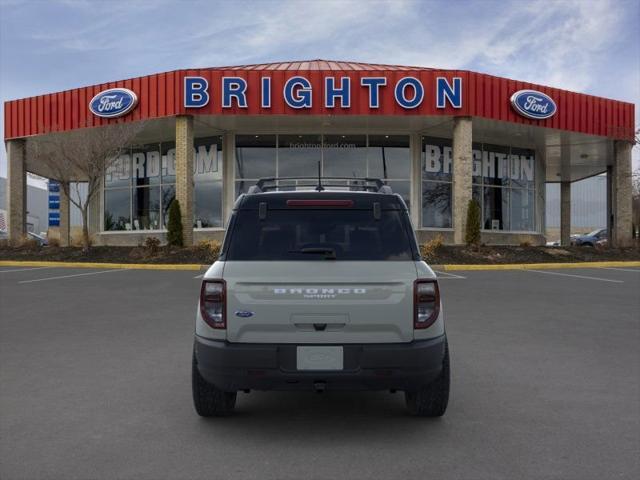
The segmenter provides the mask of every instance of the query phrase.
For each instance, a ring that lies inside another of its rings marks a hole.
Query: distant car
[[[572,239],[572,243],[577,246],[589,246],[594,247],[597,243],[608,239],[608,234],[607,229],[597,229],[585,235],[579,235]]]
[[[48,242],[47,238],[41,235],[36,234],[32,232],[27,232],[27,237],[30,239],[37,241],[39,246],[47,246]],[[9,236],[8,235],[8,231],[4,230],[0,230],[0,240],[8,240]]]
[[[33,232],[27,232],[27,237],[32,240],[34,240],[39,243],[37,244],[40,246],[46,246],[48,245],[48,241],[46,237],[37,234]]]

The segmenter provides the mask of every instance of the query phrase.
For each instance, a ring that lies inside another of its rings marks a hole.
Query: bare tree
[[[143,127],[143,122],[116,124],[61,133],[53,133],[43,137],[28,139],[27,144],[27,154],[28,158],[45,166],[49,173],[50,177],[60,182],[64,193],[72,204],[80,210],[82,217],[82,241],[84,251],[88,250],[90,246],[88,226],[88,216],[89,206],[99,193],[102,179],[106,171],[116,162],[119,155],[134,142]],[[87,183],[87,195],[83,198],[80,194],[77,182]],[[71,191],[71,183],[75,184],[75,196]]]

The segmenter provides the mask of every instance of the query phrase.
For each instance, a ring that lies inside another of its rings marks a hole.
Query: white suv
[[[308,179],[264,179],[236,201],[219,258],[204,275],[196,318],[192,376],[193,401],[200,416],[222,416],[233,412],[237,391],[264,390],[404,390],[409,411],[419,416],[441,416],[445,412],[449,394],[449,356],[437,277],[421,258],[405,202],[378,179],[342,180],[327,177],[309,183]]]

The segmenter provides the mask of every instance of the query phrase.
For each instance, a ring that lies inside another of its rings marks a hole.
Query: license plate
[[[343,370],[343,346],[297,346],[297,370]]]

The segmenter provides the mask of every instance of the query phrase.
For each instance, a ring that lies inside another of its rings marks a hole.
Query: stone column
[[[60,212],[59,235],[60,246],[66,247],[70,245],[70,203],[69,196],[65,192],[65,187],[67,190],[71,188],[68,182],[65,186],[60,181]]]
[[[27,232],[26,225],[26,205],[27,201],[26,186],[25,151],[26,147],[24,139],[10,140],[6,142],[7,152],[7,200],[6,204],[9,241],[13,244],[19,243],[23,239]]]
[[[185,246],[193,245],[194,193],[193,173],[194,169],[194,137],[193,116],[182,115],[176,117],[176,156],[175,160],[176,168],[176,198],[179,202],[182,216],[183,238],[183,242]]]
[[[563,246],[570,246],[571,222],[571,181],[563,181],[560,185],[560,244]]]
[[[618,140],[615,144],[615,163],[612,170],[613,174],[612,181],[613,219],[611,245],[618,247],[629,247],[632,243],[632,157],[631,153],[632,149],[632,143]]]
[[[454,119],[452,156],[453,166],[453,217],[454,239],[454,244],[463,244],[465,240],[465,235],[467,216],[468,204],[472,197],[472,121],[470,117],[457,117]]]

